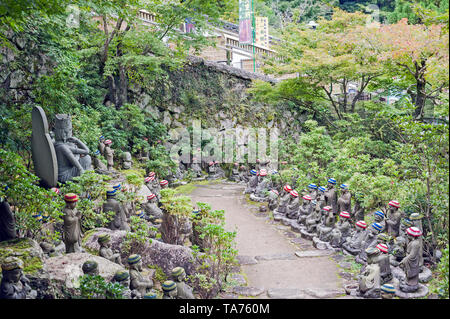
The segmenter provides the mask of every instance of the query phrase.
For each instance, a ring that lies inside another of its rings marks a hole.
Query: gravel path
[[[288,227],[271,220],[267,213],[259,213],[257,206],[249,203],[242,194],[245,186],[225,182],[220,184],[200,185],[190,194],[193,202],[207,202],[215,209],[225,209],[226,229],[230,231],[237,230],[236,240],[241,271],[245,275],[237,279],[246,280],[246,285],[235,287],[233,293],[242,297],[271,298],[336,298],[345,297],[342,280],[338,275],[339,269],[336,263],[331,257],[330,252],[317,250],[312,246],[312,242],[302,238]]]

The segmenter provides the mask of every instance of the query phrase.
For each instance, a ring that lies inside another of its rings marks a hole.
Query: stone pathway
[[[193,203],[200,202],[208,202],[213,209],[225,209],[226,229],[230,231],[237,231],[236,241],[239,254],[238,258],[241,268],[241,275],[232,276],[241,286],[236,286],[225,296],[229,298],[238,297],[275,298],[346,298],[343,282],[339,275],[340,270],[332,256],[333,252],[316,250],[312,245],[311,241],[301,238],[299,234],[291,231],[289,226],[285,226],[272,220],[267,213],[261,213],[257,210],[258,206],[248,203],[243,194],[244,186],[232,183],[223,182],[219,184],[209,185],[200,185],[190,194]]]

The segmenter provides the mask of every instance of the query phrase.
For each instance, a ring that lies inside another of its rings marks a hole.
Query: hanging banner
[[[255,44],[260,45],[268,48],[269,46],[269,34],[268,17],[255,17]]]
[[[252,13],[251,0],[239,0],[239,42],[245,44],[252,44]]]

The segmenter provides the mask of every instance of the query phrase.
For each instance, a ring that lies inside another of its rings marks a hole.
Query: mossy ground
[[[0,265],[4,259],[10,256],[14,256],[19,258],[23,261],[24,265],[24,269],[23,270],[25,274],[32,274],[42,269],[43,265],[42,261],[39,257],[31,255],[31,250],[33,246],[28,238],[18,238],[13,240],[5,241],[0,243]]]

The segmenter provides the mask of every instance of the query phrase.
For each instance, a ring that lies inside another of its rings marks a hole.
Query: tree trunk
[[[426,82],[421,77],[417,79],[416,88],[415,103],[415,107],[414,118],[419,120],[423,118],[424,114],[424,112],[425,102],[427,97],[425,91]]]

